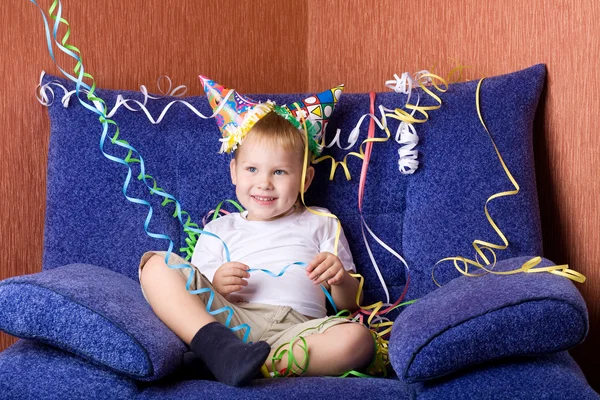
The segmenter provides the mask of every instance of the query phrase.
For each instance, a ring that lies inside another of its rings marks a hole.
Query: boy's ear
[[[230,163],[230,172],[231,180],[233,185],[236,185],[236,178],[237,180],[236,171],[236,162],[235,158],[233,158]]]
[[[306,192],[311,184],[315,174],[315,170],[314,167],[310,166],[308,166],[306,173],[306,175],[304,185],[304,191]]]

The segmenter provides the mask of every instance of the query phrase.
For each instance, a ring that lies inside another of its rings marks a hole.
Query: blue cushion
[[[130,400],[136,397],[138,389],[134,380],[113,371],[95,366],[78,357],[51,346],[35,341],[21,340],[0,354],[0,398],[7,400],[41,399],[48,400],[82,399],[109,400]]]
[[[411,268],[410,298],[421,297],[437,288],[431,278],[432,268],[437,261],[450,256],[476,257],[471,243],[477,239],[499,244],[503,244],[484,216],[484,204],[491,195],[514,189],[501,166],[490,140],[479,120],[475,106],[475,94],[477,81],[453,85],[448,93],[442,96],[443,112],[432,112],[431,120],[424,125],[420,143],[422,154],[422,167],[408,181],[402,235],[402,252]],[[519,72],[485,79],[481,87],[481,110],[486,124],[508,168],[520,186],[519,194],[496,199],[487,204],[490,214],[507,238],[510,246],[505,250],[496,252],[499,260],[520,256],[543,255],[541,228],[536,186],[532,138],[533,122],[541,92],[545,81],[545,67],[538,65]],[[460,274],[447,262],[436,271],[436,278],[445,282]]]
[[[256,380],[246,387],[233,387],[214,381],[187,380],[175,382],[171,381],[155,384],[143,391],[137,399],[142,400],[158,399],[163,400],[189,400],[213,398],[218,399],[234,399],[269,400],[282,398],[291,399],[327,399],[331,398],[346,399],[362,399],[397,400],[412,399],[406,384],[396,379],[366,378],[303,377],[299,378],[273,379],[262,379]]]
[[[429,112],[430,120],[417,126],[421,167],[411,176],[398,173],[398,144],[392,140],[374,146],[365,195],[364,212],[366,220],[377,235],[406,258],[411,269],[409,299],[422,297],[435,288],[430,276],[433,263],[448,255],[472,255],[471,241],[478,238],[496,239],[483,214],[483,204],[490,195],[511,188],[487,136],[481,127],[475,109],[475,82],[452,84],[442,97],[442,108]],[[148,212],[147,208],[127,201],[121,192],[128,168],[104,158],[99,148],[101,127],[96,115],[84,109],[74,98],[65,109],[57,99],[49,109],[51,126],[45,235],[44,270],[69,263],[80,262],[107,267],[136,280],[138,259],[143,252],[150,249],[167,250],[168,241],[151,239],[144,233],[143,222]],[[221,200],[235,197],[229,178],[228,157],[217,154],[219,131],[214,121],[199,118],[183,104],[174,104],[160,124],[152,125],[143,112],[133,112],[121,107],[112,117],[120,126],[120,137],[138,149],[145,161],[146,172],[156,179],[157,185],[177,197],[193,221],[197,222]],[[483,83],[481,97],[484,117],[509,167],[521,186],[520,194],[491,202],[490,210],[510,241],[509,249],[498,254],[500,259],[529,254],[541,254],[542,248],[531,139],[532,122],[545,76],[545,66],[538,65],[521,71],[488,79]],[[330,160],[316,164],[317,175],[307,197],[308,204],[327,207],[340,217],[351,246],[358,270],[365,278],[365,304],[384,299],[384,293],[363,244],[356,200],[361,161],[350,156],[348,164],[353,180],[347,181],[339,167],[333,182],[329,182]],[[175,243],[175,251],[186,246],[184,230],[173,217],[173,203],[162,206],[160,198],[135,179],[141,169],[132,163],[133,176],[128,195],[148,200],[155,206],[149,231],[168,234]],[[342,145],[361,116],[369,111],[369,96],[365,93],[347,93],[342,96],[327,128],[328,143],[339,127],[342,133]],[[372,241],[373,250],[393,299],[401,295],[406,279],[404,265]],[[377,94],[376,106],[401,107],[406,103],[406,95],[388,92]],[[141,100],[141,93],[98,89],[98,93],[112,110],[118,95]],[[302,94],[250,95],[259,100],[271,99],[283,103],[302,98]],[[147,107],[155,119],[173,98],[148,101]],[[212,110],[203,95],[184,99],[209,116]],[[127,152],[107,141],[104,151],[124,158]],[[347,152],[335,146],[325,152],[340,161]],[[368,125],[365,121],[361,128],[357,146],[367,135]],[[421,105],[436,104],[431,98],[421,93]],[[395,132],[398,121],[388,119],[391,132]],[[45,83],[58,78],[46,76]]]
[[[0,282],[0,329],[15,336],[37,340],[48,343],[118,372],[142,380],[156,380],[170,373],[180,365],[186,346],[156,316],[142,296],[138,283],[110,270],[92,265],[72,264],[36,274],[12,278]]]
[[[561,352],[542,356],[513,359],[508,359],[502,362],[489,363],[448,377],[417,384],[411,386],[415,392],[414,398],[421,400],[456,399],[500,399],[521,400],[544,399],[577,400],[599,400],[600,396],[590,387],[579,367],[567,352]]]
[[[430,380],[486,361],[510,357],[561,351],[568,349],[583,341],[588,331],[588,317],[584,300],[571,281],[565,278],[547,273],[529,273],[503,276],[489,274],[478,277],[462,277],[455,279],[411,305],[396,319],[390,343],[390,359],[399,377],[408,382]],[[503,271],[519,268],[529,257],[521,257],[499,262],[494,270]],[[539,266],[554,265],[546,259]]]

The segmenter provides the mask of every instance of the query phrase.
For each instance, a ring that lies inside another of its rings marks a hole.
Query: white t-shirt
[[[250,221],[245,218],[247,213],[232,213],[221,217],[204,226],[205,231],[213,233],[225,242],[230,252],[230,260],[246,264],[252,269],[267,269],[276,275],[287,265],[296,262],[309,263],[318,253],[327,251],[333,253],[337,226],[337,219],[311,213],[307,208],[273,221]],[[281,276],[275,278],[261,271],[251,271],[248,285],[241,290],[231,294],[228,298],[231,302],[245,301],[255,303],[290,306],[295,310],[305,315],[318,318],[326,316],[325,295],[320,285],[315,285],[306,274],[305,267],[293,265]],[[225,248],[220,240],[209,235],[200,235],[193,253],[192,262],[211,282],[217,269],[226,262]],[[342,229],[337,254],[346,270],[356,271],[346,238]],[[328,209],[312,207],[313,210],[329,213]]]

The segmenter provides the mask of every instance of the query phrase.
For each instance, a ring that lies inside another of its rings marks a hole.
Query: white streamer
[[[140,91],[144,96],[143,102],[133,99],[126,99],[120,94],[118,95],[114,106],[105,116],[110,119],[117,111],[122,106],[129,110],[134,112],[143,111],[152,124],[159,124],[162,120],[171,106],[176,103],[181,103],[188,107],[191,111],[199,117],[205,119],[214,118],[222,109],[234,91],[229,91],[222,102],[212,115],[206,117],[192,105],[186,101],[182,100],[174,100],[167,104],[156,120],[152,116],[146,106],[148,99],[159,99],[166,96],[182,97],[188,90],[183,84],[171,90],[172,84],[169,77],[162,75],[157,82],[160,92],[164,93],[160,84],[160,79],[164,77],[169,81],[169,88],[166,95],[156,97],[149,95],[145,85],[140,85]],[[74,90],[70,91],[58,81],[51,81],[45,84],[41,84],[46,71],[42,71],[39,84],[36,88],[36,97],[41,104],[45,106],[50,106],[54,100],[55,94],[51,86],[52,85],[62,88],[64,93],[61,101],[64,107],[68,107],[71,96],[77,92]],[[103,106],[101,102],[97,101],[92,101],[95,107],[99,110],[103,110]],[[139,106],[139,108],[134,108],[128,104],[133,103]],[[88,94],[90,92],[85,89],[80,89],[81,92]]]
[[[419,139],[413,124],[402,121],[398,126],[395,137],[396,142],[401,145],[398,151],[399,158],[398,163],[399,171],[403,174],[413,174],[418,168],[419,164],[417,147]],[[380,120],[376,115],[368,113],[361,116],[357,123],[348,136],[348,145],[344,147],[340,143],[341,129],[337,129],[334,138],[328,143],[324,140],[324,147],[330,148],[336,145],[341,149],[346,151],[355,146],[360,133],[360,128],[365,118],[369,117],[375,121],[381,130],[385,130],[387,126],[386,112],[394,113],[394,110],[385,107],[380,104],[379,109],[381,116]],[[385,86],[399,93],[407,94],[406,104],[409,104],[413,88],[417,86],[420,80],[427,83],[432,81],[431,77],[422,77],[426,74],[430,74],[428,70],[423,70],[416,73],[413,79],[408,72],[404,72],[401,76],[394,74],[395,80],[389,80],[385,82]],[[417,91],[417,101],[415,105],[418,106],[420,101],[420,95]],[[409,115],[414,116],[416,109],[413,109]]]

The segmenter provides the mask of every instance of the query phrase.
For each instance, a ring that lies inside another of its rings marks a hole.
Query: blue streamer
[[[272,277],[277,278],[283,275],[289,267],[296,265],[304,268],[309,264],[302,262],[296,262],[289,264],[282,269],[276,276],[272,271],[265,269],[252,268],[246,271],[251,272],[260,271],[266,273]],[[338,313],[338,310],[333,299],[331,295],[324,285],[321,283],[321,288],[328,300],[332,306],[336,314]]]

